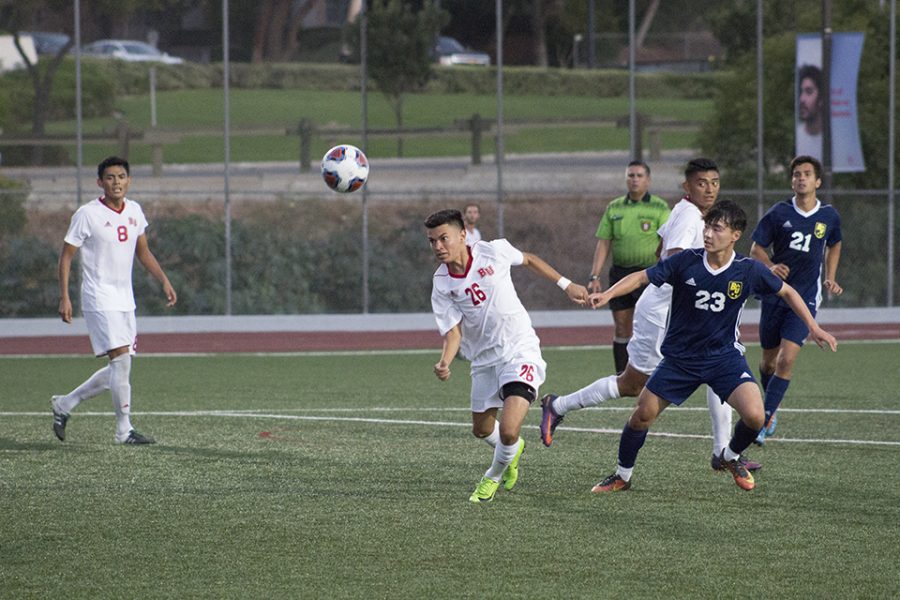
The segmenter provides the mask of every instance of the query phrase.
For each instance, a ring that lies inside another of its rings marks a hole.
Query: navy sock
[[[765,413],[765,422],[768,423],[769,419],[775,412],[781,403],[791,381],[773,375],[766,386],[765,391],[765,399],[764,403]]]
[[[752,429],[745,424],[743,420],[739,420],[736,425],[733,436],[729,444],[730,449],[737,454],[742,454],[745,449],[754,441],[757,436],[758,432]]]
[[[628,361],[627,342],[613,341],[613,351],[616,374],[621,374],[626,368]]]
[[[621,435],[618,456],[618,465],[627,468],[633,468],[639,451],[643,445],[649,430],[634,430],[626,423]]]
[[[763,392],[767,389],[769,383],[775,372],[768,373],[760,370],[760,381]]]

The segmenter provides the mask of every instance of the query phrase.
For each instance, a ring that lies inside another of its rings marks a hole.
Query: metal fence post
[[[471,132],[471,160],[473,165],[481,165],[481,142],[483,126],[480,114],[474,113],[469,123]]]
[[[127,160],[129,153],[129,143],[130,133],[127,119],[123,118],[117,119],[116,128],[116,135],[120,150],[120,157]]]
[[[300,172],[305,173],[311,171],[311,149],[313,129],[312,121],[307,118],[302,118],[298,125],[298,132],[300,140]]]

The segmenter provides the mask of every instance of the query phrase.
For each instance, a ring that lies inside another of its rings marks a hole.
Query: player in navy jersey
[[[704,249],[688,249],[663,260],[653,267],[628,276],[607,291],[589,296],[595,308],[648,282],[658,286],[668,283],[673,289],[668,328],[661,349],[663,358],[639,396],[638,403],[621,433],[617,471],[593,487],[595,493],[628,490],[637,455],[653,422],[669,404],[681,405],[701,384],[706,383],[740,415],[729,444],[722,450],[721,462],[731,473],[737,485],[746,491],[755,488],[754,477],[739,460],[741,454],[753,441],[765,420],[760,391],[744,358],[744,349],[738,339],[738,325],[744,304],[751,295],[778,295],[800,316],[818,345],[836,350],[835,338],[819,327],[799,294],[757,261],[735,253],[734,246],[746,226],[746,215],[738,205],[729,201],[720,201],[704,217]]]
[[[840,295],[843,291],[835,278],[841,251],[841,237],[840,216],[831,205],[823,204],[816,198],[816,191],[820,187],[822,167],[818,160],[810,156],[798,156],[790,163],[791,183],[794,197],[773,206],[758,224],[752,235],[751,256],[768,267],[771,272],[788,283],[800,294],[814,317],[822,298],[822,288],[834,295]],[[757,436],[756,443],[760,445],[775,432],[777,410],[790,383],[794,363],[809,332],[806,326],[781,298],[769,296],[762,299],[759,333],[762,350],[760,369],[761,382],[765,393],[765,409],[766,423]],[[825,273],[822,281],[823,265]]]

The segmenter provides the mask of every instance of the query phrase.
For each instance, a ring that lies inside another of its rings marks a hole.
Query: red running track
[[[437,354],[441,347],[441,339],[436,331],[339,332],[271,332],[138,334],[138,350],[143,353],[234,353],[375,350],[433,349]],[[87,336],[39,336],[35,337],[0,337],[0,355],[90,355],[92,351]],[[613,337],[613,329],[610,325],[589,327],[571,327],[537,328],[543,347],[560,346],[611,345]],[[863,340],[900,339],[900,323],[829,324],[824,327],[840,340]],[[758,341],[757,326],[741,327],[742,340],[749,343]]]

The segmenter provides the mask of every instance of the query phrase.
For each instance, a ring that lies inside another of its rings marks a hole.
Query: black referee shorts
[[[608,304],[612,311],[620,311],[634,308],[638,299],[646,286],[642,286],[629,294],[611,299]],[[620,267],[612,264],[609,273],[609,282],[610,287],[623,278],[632,273],[639,272],[645,269],[645,267]]]

